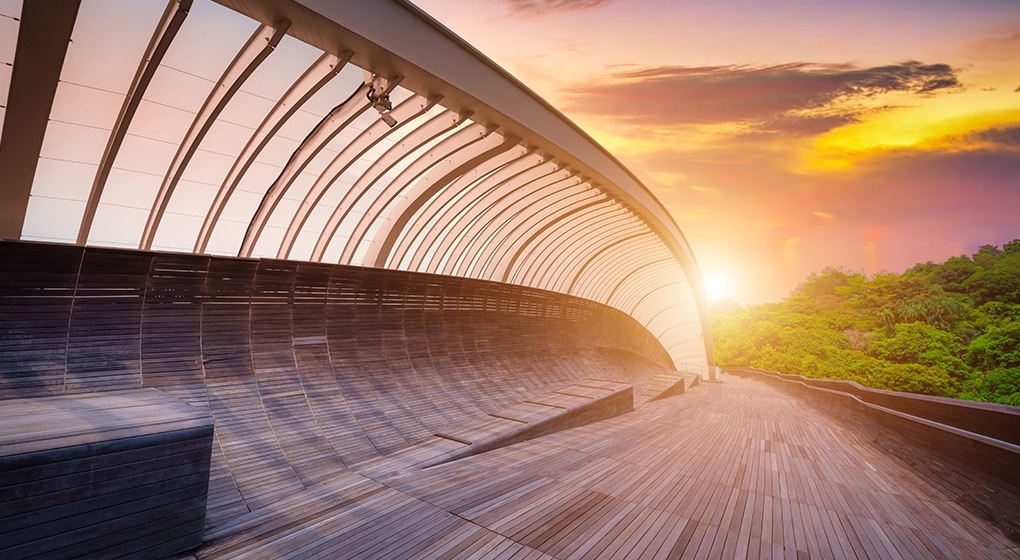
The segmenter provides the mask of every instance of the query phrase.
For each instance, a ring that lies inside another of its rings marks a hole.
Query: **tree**
[[[738,315],[744,311],[744,307],[731,299],[726,298],[722,298],[711,304],[710,311],[714,316],[719,315]]]
[[[1009,304],[996,301],[992,301],[981,305],[977,310],[978,319],[986,323],[986,326],[995,325],[1000,325],[1007,322],[1020,322],[1020,304]]]
[[[914,363],[892,364],[876,375],[871,380],[874,387],[895,391],[899,391],[936,396],[951,397],[959,393],[959,384],[946,372],[938,368]]]
[[[964,399],[1020,406],[1020,368],[999,368],[974,376],[965,382],[959,396]]]
[[[896,313],[887,307],[881,310],[878,316],[886,335],[890,337],[894,335],[894,329],[896,322]]]
[[[926,263],[919,263],[904,272],[904,276],[918,276],[926,278],[930,278],[939,268],[939,266],[931,261],[927,261]]]
[[[970,315],[970,309],[964,302],[943,292],[939,292],[916,301],[908,302],[901,305],[899,314],[904,321],[919,321],[943,330],[951,329],[953,325]]]
[[[1000,250],[992,245],[983,246],[972,256],[953,257],[941,264],[925,263],[900,275],[883,271],[870,277],[830,267],[810,276],[782,302],[742,307],[735,304],[721,304],[711,308],[717,363],[723,366],[748,366],[827,379],[850,379],[875,388],[1020,405],[1020,303],[1013,294],[1020,294],[1020,240],[1013,240]]]
[[[897,318],[895,315],[904,304],[932,296],[945,293],[937,286],[933,286],[926,277],[919,275],[900,275],[879,272],[873,275],[870,280],[860,281],[852,278],[845,287],[839,287],[835,290],[843,299],[847,307],[858,315],[863,322],[870,319],[871,325],[861,324],[858,327],[871,329],[881,326],[887,326]],[[883,310],[889,310],[894,316],[890,318],[887,314],[883,316]]]
[[[964,282],[964,288],[971,296],[978,305],[993,301],[1008,303],[1020,303],[1020,275],[1009,271],[996,269],[989,271],[980,269]]]
[[[994,245],[987,244],[979,247],[978,252],[974,254],[973,259],[978,266],[987,270],[994,268],[996,263],[1003,253],[1004,252]]]
[[[975,339],[969,344],[966,355],[968,361],[973,367],[984,370],[990,370],[998,368],[1013,368],[1020,367],[1020,322],[1009,322],[999,326],[992,326],[983,334]]]
[[[946,332],[925,323],[917,322],[895,324],[892,336],[882,336],[874,340],[869,346],[869,354],[894,363],[918,363],[923,355],[936,350],[951,355],[961,350],[960,346],[951,333]]]
[[[977,266],[967,255],[962,255],[957,257],[952,257],[945,261],[933,275],[932,280],[941,286],[945,291],[960,292],[964,292],[964,282],[977,271]]]
[[[835,295],[837,287],[848,285],[849,279],[853,276],[861,276],[860,274],[854,273],[848,273],[841,268],[831,267],[827,267],[819,273],[813,273],[799,286],[794,291],[793,295],[801,295],[816,298]]]

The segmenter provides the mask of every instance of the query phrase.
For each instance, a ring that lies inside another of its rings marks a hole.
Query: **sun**
[[[703,276],[703,281],[709,305],[719,300],[729,297],[731,293],[731,283],[728,275],[719,273],[708,273]]]

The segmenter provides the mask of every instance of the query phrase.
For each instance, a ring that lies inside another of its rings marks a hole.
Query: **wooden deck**
[[[387,474],[345,472],[242,516],[206,534],[206,544],[194,554],[199,558],[289,557],[300,558],[834,558],[1020,558],[1019,547],[987,522],[977,519],[851,427],[761,382],[724,375],[722,384],[703,384],[677,396],[639,404],[635,412],[426,469]]]

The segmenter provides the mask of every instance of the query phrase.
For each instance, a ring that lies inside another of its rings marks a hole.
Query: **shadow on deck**
[[[912,456],[844,410],[883,408],[858,396],[812,398],[781,376],[762,381],[725,375],[722,383],[693,383],[695,377],[673,372],[669,355],[646,329],[616,309],[560,294],[470,279],[285,261],[240,259],[0,241],[0,402],[151,388],[198,409],[216,425],[207,447],[208,499],[199,546],[184,558],[746,558],[1017,558],[1018,486],[1020,448],[1007,435],[975,438],[960,433],[934,442],[964,442],[960,449]],[[96,544],[95,550],[63,546],[66,556],[102,555],[105,540],[91,509],[79,508],[73,517],[47,501],[57,487],[67,494],[96,493],[89,470],[18,485],[0,463],[0,550],[17,514],[2,505],[15,499],[52,515],[52,534],[71,533]],[[979,424],[997,430],[997,415],[1014,421],[1020,414],[955,406],[962,418],[931,418],[942,409],[926,400],[926,422]],[[960,457],[995,457],[963,493],[932,473],[961,472]],[[136,525],[150,522],[113,507],[114,533],[151,551]],[[151,492],[129,465],[110,491]],[[989,445],[1004,452],[972,455],[966,446]],[[584,400],[604,398],[604,406],[588,407]],[[931,438],[919,427],[912,438]],[[861,393],[871,400],[897,398]]]
[[[725,375],[722,384],[703,384],[683,395],[640,404],[634,412],[431,468],[376,477],[351,471],[262,510],[208,537],[196,558],[255,557],[526,558],[1018,558],[1018,548],[997,527],[974,516],[856,428],[758,380]]]

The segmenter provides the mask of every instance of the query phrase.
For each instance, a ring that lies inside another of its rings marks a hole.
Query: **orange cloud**
[[[526,15],[539,15],[551,12],[581,10],[595,8],[611,2],[613,0],[504,0],[505,3],[509,5],[512,11]]]
[[[696,185],[692,185],[691,189],[699,193],[715,195],[719,195],[721,193],[718,189]]]

